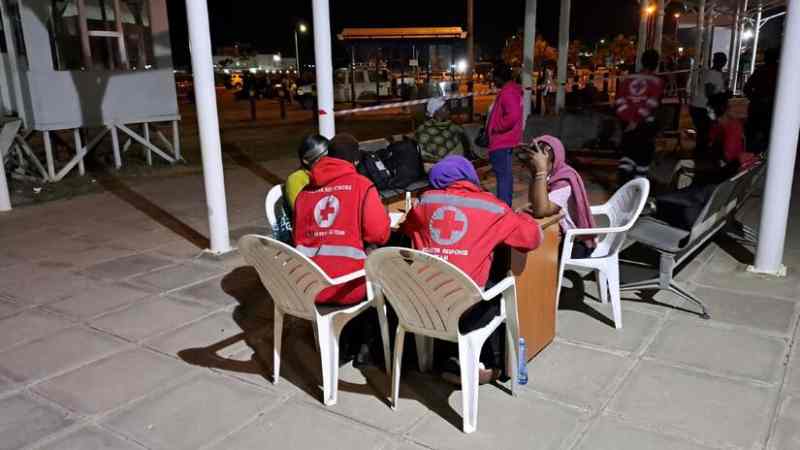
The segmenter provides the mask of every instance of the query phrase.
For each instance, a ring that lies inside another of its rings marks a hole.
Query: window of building
[[[53,62],[55,70],[147,70],[155,67],[151,27],[149,0],[52,0],[50,31],[53,54]]]

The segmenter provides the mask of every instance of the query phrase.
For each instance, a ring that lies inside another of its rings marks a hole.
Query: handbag
[[[379,191],[391,188],[394,174],[387,162],[391,159],[391,155],[387,149],[377,151],[364,153],[357,167],[358,172],[371,180]]]
[[[426,177],[420,151],[416,141],[405,137],[401,141],[393,142],[388,148],[389,153],[388,160],[383,160],[394,176],[390,183],[391,187],[395,189],[405,189],[409,185]]]
[[[474,144],[479,147],[488,148],[490,144],[489,132],[489,126],[491,115],[494,109],[494,105],[491,105],[483,127],[481,127],[474,141]]]

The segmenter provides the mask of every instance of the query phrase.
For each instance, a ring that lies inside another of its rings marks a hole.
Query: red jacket
[[[469,181],[459,181],[442,190],[427,191],[421,198],[420,203],[411,210],[402,228],[403,232],[411,237],[414,248],[447,260],[462,270],[480,286],[485,286],[489,275],[494,250],[500,243],[524,251],[529,251],[538,247],[541,241],[541,229],[532,217],[524,213],[516,213],[490,193],[483,191]]]
[[[627,76],[623,82],[617,96],[616,103],[616,114],[623,122],[637,124],[641,122],[653,122],[655,119],[655,110],[659,106],[664,90],[664,81],[660,78],[654,75],[639,73]]]
[[[294,212],[294,240],[297,249],[318,264],[332,279],[363,269],[366,258],[364,243],[383,244],[388,241],[390,234],[390,219],[372,182],[358,173],[353,163],[330,157],[324,157],[311,168],[310,182],[297,197]],[[351,304],[359,302],[365,298],[366,290],[364,277],[339,286],[334,286],[320,292],[316,300],[317,304]]]

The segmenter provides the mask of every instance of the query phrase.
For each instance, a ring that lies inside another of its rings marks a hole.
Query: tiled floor
[[[529,365],[530,382],[513,398],[503,387],[481,387],[478,432],[466,436],[460,431],[461,395],[434,376],[410,372],[403,377],[399,407],[393,411],[384,399],[388,378],[379,370],[342,367],[338,405],[325,408],[320,401],[320,367],[310,327],[301,321],[287,319],[281,382],[272,384],[272,303],[254,272],[235,257],[217,261],[202,257],[197,236],[207,236],[202,179],[191,176],[128,187],[138,195],[100,194],[18,209],[0,218],[0,449],[227,449],[294,448],[398,449],[447,448],[606,449],[800,449],[800,351],[797,347],[800,230],[789,230],[787,258],[790,275],[783,279],[758,278],[743,271],[753,251],[724,242],[712,244],[679,276],[684,284],[708,302],[713,319],[706,322],[691,314],[692,307],[666,293],[657,294],[655,304],[626,293],[623,302],[624,327],[617,331],[610,324],[610,308],[598,302],[593,278],[572,274],[563,291],[556,340]],[[269,183],[243,168],[225,171],[233,235],[249,230],[267,231],[261,210]],[[758,219],[756,198],[743,217],[752,224]],[[595,186],[592,198],[603,198]],[[796,207],[790,217],[800,217]]]

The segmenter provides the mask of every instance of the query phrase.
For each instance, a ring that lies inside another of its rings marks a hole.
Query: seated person
[[[366,260],[365,243],[380,245],[386,243],[390,235],[390,220],[376,188],[370,180],[356,172],[356,165],[360,157],[358,141],[350,135],[337,135],[331,142],[328,152],[311,167],[309,184],[297,196],[294,211],[294,240],[297,250],[310,258],[321,267],[329,277],[334,278],[363,269]],[[331,304],[346,305],[358,303],[365,299],[366,293],[365,278],[360,278],[342,285],[330,287],[320,292],[316,300],[317,304]]]
[[[429,178],[433,188],[422,195],[419,203],[409,212],[400,230],[410,237],[414,248],[447,260],[462,270],[481,287],[492,287],[489,278],[495,248],[502,244],[524,251],[529,251],[538,247],[542,238],[540,227],[532,217],[525,213],[517,213],[493,195],[481,188],[474,166],[466,159],[460,156],[449,156],[438,163],[430,170]],[[481,361],[484,366],[479,373],[479,380],[481,384],[497,379],[504,364],[503,327],[493,333],[482,350]],[[499,312],[499,298],[492,301],[479,303],[462,316],[460,324],[461,332],[466,333],[487,325]],[[442,374],[447,381],[460,385],[460,377],[451,373]]]
[[[732,116],[729,106],[729,93],[716,94],[709,97],[709,106],[713,111],[716,118],[709,132],[709,143],[714,160],[719,163],[722,170],[720,174],[720,181],[732,177],[741,170],[750,167],[756,159],[755,155],[746,151],[744,128],[740,120]]]
[[[427,114],[429,119],[417,128],[414,139],[419,143],[423,162],[428,163],[435,163],[449,155],[464,155],[465,149],[469,149],[469,144],[464,129],[450,120],[450,112],[445,98],[437,97],[429,100],[427,104]]]
[[[529,160],[530,170],[534,175],[534,179],[530,186],[531,207],[535,217],[546,217],[562,212],[563,216],[560,221],[560,225],[562,233],[574,228],[594,228],[595,224],[592,216],[587,193],[581,177],[576,170],[566,163],[565,148],[559,139],[549,135],[544,135],[534,139],[541,151],[537,151],[535,145],[533,150],[529,150]],[[571,258],[584,258],[590,256],[595,246],[595,239],[591,235],[574,241]]]
[[[329,141],[325,137],[318,135],[309,135],[303,141],[298,149],[298,157],[301,167],[288,176],[283,186],[283,201],[276,206],[277,227],[272,232],[273,238],[289,244],[292,244],[292,212],[294,208],[296,197],[309,182],[309,170],[317,161],[328,153]]]

